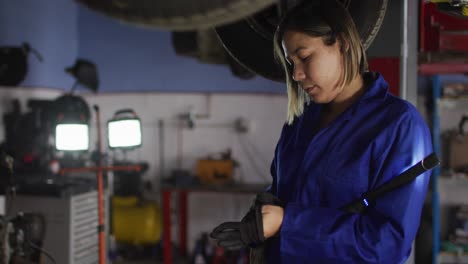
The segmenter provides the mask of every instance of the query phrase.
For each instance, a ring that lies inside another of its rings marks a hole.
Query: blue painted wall
[[[195,59],[176,55],[172,47],[170,32],[139,27],[122,23],[87,9],[70,0],[0,0],[0,45],[20,45],[24,40],[28,42],[44,56],[44,62],[40,63],[34,56],[29,56],[30,70],[22,86],[49,87],[69,90],[73,84],[73,78],[64,73],[64,68],[73,64],[77,57],[90,59],[98,65],[100,80],[100,92],[126,91],[159,91],[182,92],[262,92],[285,93],[285,85],[258,76],[251,80],[243,80],[233,76],[227,65],[202,64]],[[380,34],[369,51],[370,54],[383,54],[379,47],[384,46],[381,40],[385,34]],[[385,33],[388,24],[394,25],[387,16],[381,31]],[[448,76],[446,80],[458,79],[465,82],[467,77]],[[420,78],[420,86],[426,86],[424,78]],[[394,49],[385,49],[388,53]],[[396,14],[397,9],[391,6]]]
[[[227,65],[202,64],[195,59],[178,56],[172,48],[170,32],[161,30],[154,30],[121,23],[78,5],[73,1],[53,0],[0,0],[0,45],[20,45],[24,40],[28,42],[44,56],[44,62],[40,64],[34,56],[29,57],[30,70],[22,86],[51,87],[69,90],[73,84],[73,78],[64,73],[64,68],[73,64],[77,57],[90,59],[98,65],[100,80],[100,92],[126,91],[160,91],[183,92],[263,92],[284,93],[285,85],[259,77],[249,80],[243,80],[233,76]]]
[[[22,85],[25,86],[50,87],[64,89],[69,89],[74,82],[73,78],[64,73],[64,68],[73,64],[78,53],[77,16],[77,6],[72,1],[54,0],[42,0],[38,1],[34,0],[0,0],[0,45],[17,46],[24,42],[29,42],[31,46],[39,51],[44,56],[44,60],[41,64],[33,55],[29,57],[29,62],[30,70]]]
[[[171,43],[171,32],[140,27],[120,22],[80,6],[78,10],[79,32],[79,56],[85,58],[90,58],[98,64],[102,81],[101,91],[122,91],[131,90],[146,91],[150,90],[188,92],[211,91],[234,92],[285,92],[284,84],[271,81],[258,76],[250,80],[243,80],[232,75],[227,65],[216,65],[199,63],[196,59],[176,55]]]

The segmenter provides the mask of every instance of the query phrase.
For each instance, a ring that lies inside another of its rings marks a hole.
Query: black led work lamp
[[[111,120],[109,120],[107,124],[108,144],[111,149],[121,149],[128,150],[136,148],[142,145],[142,134],[141,121],[133,109],[123,109],[116,112]]]

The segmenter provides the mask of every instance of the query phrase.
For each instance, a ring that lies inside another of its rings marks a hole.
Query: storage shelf
[[[468,204],[468,177],[448,176],[440,176],[438,182],[439,201],[441,205],[451,205]]]
[[[459,62],[453,63],[447,62],[445,63],[439,62],[437,63],[429,63],[419,64],[418,68],[419,72],[419,74],[426,75],[448,74],[455,74],[462,73],[460,74],[467,73],[468,71],[468,63],[466,62]]]
[[[438,99],[437,102],[439,108],[444,109],[452,109],[464,107],[464,108],[468,109],[468,96],[461,96],[459,97],[443,97]]]
[[[433,187],[431,201],[432,199],[433,221],[433,263],[449,264],[452,263],[468,263],[468,255],[462,255],[439,253],[440,248],[440,206],[443,204],[453,205],[468,204],[468,178],[464,175],[461,177],[455,176],[449,177],[443,174],[440,167],[436,167],[433,171],[432,182]],[[439,156],[441,153],[441,138],[440,113],[442,109],[458,110],[462,105],[465,106],[467,101],[465,96],[461,97],[441,97],[442,93],[442,84],[440,74],[447,73],[443,71],[435,72],[432,78],[432,91],[433,99],[437,102],[433,104],[432,125],[432,129],[434,150]],[[468,64],[465,64],[466,68],[465,72],[468,72]],[[459,69],[453,69],[454,71]]]
[[[468,264],[468,254],[466,253],[458,255],[454,253],[448,252],[440,252],[438,256],[438,264]]]

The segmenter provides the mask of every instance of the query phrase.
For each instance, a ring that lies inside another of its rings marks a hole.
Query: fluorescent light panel
[[[109,146],[112,148],[119,148],[132,147],[141,145],[142,140],[141,129],[141,123],[139,119],[125,119],[123,120],[116,120],[108,122],[108,134]]]
[[[55,137],[55,144],[57,150],[67,151],[71,151],[88,150],[89,146],[89,130],[88,125],[84,124],[59,124],[56,126]]]

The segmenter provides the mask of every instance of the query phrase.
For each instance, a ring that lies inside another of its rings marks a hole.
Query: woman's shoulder
[[[423,118],[419,110],[410,102],[406,100],[391,94],[390,93],[387,99],[386,97],[386,101],[385,103],[386,107],[388,110],[389,114],[394,116],[396,117],[400,117],[400,119],[409,119],[414,120],[423,121]]]
[[[368,100],[369,111],[376,113],[381,113],[387,121],[396,121],[402,119],[412,119],[423,120],[423,119],[418,109],[410,102],[400,97],[390,93],[388,85],[384,78],[381,74],[377,73],[369,72],[365,76],[370,83],[371,88],[368,97],[374,100]]]
[[[426,140],[430,138],[430,130],[426,121],[417,108],[411,103],[403,99],[393,95],[388,96],[385,108],[387,109],[386,113],[381,116],[381,120],[379,122],[386,133],[393,135],[401,140],[413,140],[417,137],[422,140]],[[401,135],[405,135],[402,138]]]
[[[395,133],[402,128],[404,130],[410,127],[419,127],[420,130],[428,130],[427,124],[419,110],[410,102],[388,92],[388,89],[378,88],[371,100],[367,100],[363,103],[366,105],[365,110],[361,111],[361,119],[367,122],[370,118],[375,130],[381,128],[382,132]]]

